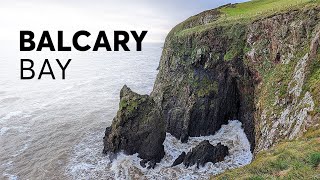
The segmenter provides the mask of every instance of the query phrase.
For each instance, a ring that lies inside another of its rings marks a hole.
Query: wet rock
[[[109,159],[112,163],[116,158],[117,160],[117,155],[119,154],[111,152],[109,153],[108,154]]]
[[[149,161],[147,169],[154,169],[156,165],[156,161],[154,159],[150,161]]]
[[[187,143],[189,138],[187,134],[182,134],[181,137],[181,139],[180,139],[182,143]]]
[[[196,164],[199,169],[199,166],[203,167],[207,162],[217,163],[216,162],[224,161],[225,156],[229,155],[228,151],[228,147],[223,145],[219,143],[215,146],[211,145],[208,140],[204,140],[206,141],[203,141],[189,152],[187,154],[183,162],[183,163],[187,168]]]
[[[173,163],[171,166],[172,167],[176,166],[182,163],[183,162],[186,155],[185,151],[184,153],[183,151]]]
[[[124,85],[120,93],[120,99],[119,110],[116,117],[113,120],[111,127],[108,127],[105,132],[104,143],[104,148],[103,152],[107,154],[110,153],[117,153],[122,151],[126,154],[131,155],[138,153],[139,158],[153,162],[149,165],[152,169],[158,161],[159,163],[164,155],[164,149],[163,142],[165,138],[165,124],[162,118],[162,114],[156,106],[153,100],[147,95],[140,95],[131,91],[131,89]]]
[[[146,167],[146,163],[149,161],[145,159],[143,160],[141,160],[140,163],[141,167],[145,168]]]

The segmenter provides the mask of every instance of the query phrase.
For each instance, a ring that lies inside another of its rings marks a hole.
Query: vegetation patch
[[[248,165],[238,169],[230,170],[222,174],[212,177],[212,179],[320,179],[320,171],[319,167],[320,159],[320,130],[318,129],[316,130],[311,130],[302,138],[296,140],[290,141],[284,141],[275,146],[269,150],[260,152],[252,163]]]
[[[311,154],[310,157],[310,162],[314,167],[318,167],[320,163],[320,152],[315,152]]]
[[[122,112],[124,110],[129,114],[133,112],[133,111],[138,109],[139,105],[140,104],[146,101],[147,99],[143,97],[144,98],[134,98],[130,99],[126,98],[121,99],[119,106],[119,108]]]
[[[202,14],[197,15],[192,17],[188,19],[184,22],[175,27],[173,31],[170,34],[170,36],[174,35],[183,36],[187,35],[200,33],[210,29],[217,26],[227,26],[231,24],[237,23],[246,24],[254,21],[258,19],[262,19],[276,14],[288,12],[289,11],[303,8],[307,6],[310,7],[319,5],[320,0],[252,0],[252,1],[236,4],[232,4],[218,8],[217,10],[219,13],[214,12],[216,17],[210,22],[205,24],[201,24],[194,26],[188,26],[188,24],[193,24],[190,22],[196,22],[200,20]]]

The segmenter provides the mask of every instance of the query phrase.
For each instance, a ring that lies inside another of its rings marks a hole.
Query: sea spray
[[[111,162],[107,156],[101,153],[102,142],[100,134],[90,134],[86,137],[75,147],[72,155],[66,170],[67,175],[74,179],[92,179],[96,178],[103,179],[111,178],[118,179],[161,179],[165,178],[172,179],[208,179],[212,175],[221,173],[228,169],[240,167],[250,163],[253,156],[250,150],[250,144],[241,126],[242,124],[237,120],[231,120],[227,125],[223,125],[219,131],[214,134],[216,135],[197,137],[190,137],[188,143],[182,143],[167,132],[164,144],[165,152],[165,156],[159,164],[153,169],[142,168],[139,163],[141,160],[137,154],[129,156],[119,153],[116,159]],[[173,162],[183,151],[187,152],[204,140],[208,140],[213,146],[220,142],[229,147],[229,156],[225,157],[224,161],[215,164],[207,163],[204,167],[198,168],[195,166],[185,168],[183,164],[171,168]]]

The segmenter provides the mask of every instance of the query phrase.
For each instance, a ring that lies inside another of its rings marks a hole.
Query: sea
[[[243,166],[250,163],[252,159],[249,142],[241,126],[241,122],[230,119],[229,124],[225,125],[214,135],[202,137],[192,137],[185,145],[168,133],[164,143],[166,156],[154,169],[145,169],[140,166],[137,154],[129,156],[120,152],[115,160],[111,161],[108,155],[102,154],[105,127],[110,126],[119,106],[119,91],[125,84],[138,94],[150,94],[157,74],[157,69],[162,51],[163,43],[145,43],[141,52],[134,51],[124,52],[110,52],[104,51],[88,52],[19,52],[17,44],[11,45],[17,48],[11,48],[2,44],[2,52],[0,58],[0,179],[19,180],[29,179],[34,180],[68,179],[75,180],[81,179],[85,180],[108,179],[207,179],[212,175],[218,174],[226,170]],[[186,168],[182,164],[172,168],[170,167],[172,163],[183,151],[188,152],[203,140],[209,140],[212,145],[220,142],[229,147],[229,154],[224,161],[214,164],[208,163],[203,167],[198,168],[194,166]],[[30,80],[20,80],[20,62],[21,58],[28,58],[34,61],[35,78]],[[52,79],[50,75],[43,75],[41,80],[37,79],[45,58],[49,60],[56,79]],[[66,80],[61,80],[62,73],[55,59],[65,62],[69,59],[73,59],[66,70]]]

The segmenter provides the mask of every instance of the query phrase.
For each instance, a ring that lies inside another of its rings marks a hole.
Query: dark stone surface
[[[182,152],[178,157],[173,163],[171,166],[172,167],[176,166],[180,164],[184,161],[186,154],[185,152]]]
[[[120,106],[116,116],[113,120],[111,127],[106,128],[104,140],[104,148],[103,152],[107,154],[110,153],[117,153],[121,151],[129,155],[138,153],[140,158],[150,161],[149,167],[154,168],[155,164],[163,158],[164,154],[164,149],[163,142],[165,138],[165,124],[160,110],[155,105],[154,101],[147,95],[140,95],[131,91],[127,86],[124,86],[120,93]]]
[[[146,167],[146,163],[149,161],[145,159],[143,160],[141,160],[140,163],[141,167],[145,168]]]
[[[211,145],[208,140],[204,140],[206,141],[203,141],[189,152],[187,154],[185,158],[184,159],[183,163],[187,168],[196,164],[199,169],[199,166],[203,167],[207,162],[217,163],[216,162],[224,161],[225,156],[229,155],[228,151],[228,147],[223,145],[222,146],[220,142],[215,146]]]
[[[155,168],[156,164],[156,162],[153,158],[152,160],[148,162],[148,166],[147,169],[150,169],[153,168],[151,169]]]
[[[169,35],[166,41],[160,62],[159,71],[151,96],[162,109],[166,125],[166,130],[171,134],[183,142],[187,142],[188,137],[193,137],[211,135],[221,128],[222,124],[227,124],[229,120],[238,120],[242,122],[246,134],[251,144],[251,151],[255,146],[254,116],[255,108],[254,99],[255,87],[257,83],[255,79],[257,75],[245,64],[243,52],[231,53],[231,59],[225,60],[226,54],[230,47],[237,46],[245,42],[245,37],[246,27],[242,25],[235,25],[233,29],[224,29],[224,27],[215,27],[211,29],[205,34],[200,34],[173,39]],[[237,37],[232,35],[237,33]]]

